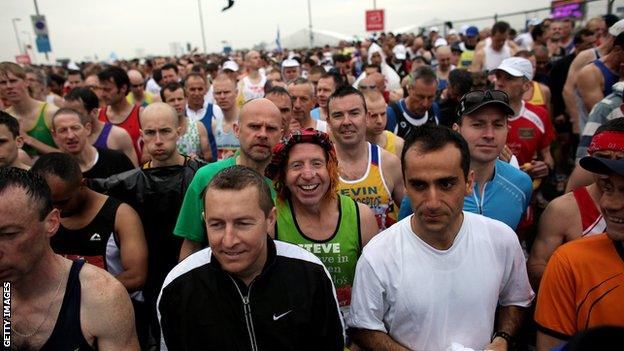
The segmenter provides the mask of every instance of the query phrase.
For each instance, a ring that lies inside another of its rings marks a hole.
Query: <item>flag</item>
[[[280,52],[282,51],[279,26],[278,25],[277,32],[275,42],[276,46],[276,50]]]

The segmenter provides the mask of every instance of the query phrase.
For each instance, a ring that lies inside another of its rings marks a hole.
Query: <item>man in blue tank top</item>
[[[464,198],[464,210],[502,221],[515,230],[531,199],[532,185],[530,177],[525,173],[498,158],[504,148],[508,130],[507,118],[514,113],[508,103],[507,95],[501,91],[493,91],[472,91],[463,96],[459,106],[459,119],[453,128],[461,133],[468,143],[471,159],[470,169],[475,172],[475,179],[473,192]],[[409,198],[405,197],[401,205],[399,220],[412,213]]]
[[[4,293],[10,292],[10,309],[11,313],[10,326],[10,347],[17,349],[51,350],[140,350],[134,327],[132,307],[127,293],[122,284],[105,271],[80,261],[73,262],[54,253],[48,243],[59,227],[61,213],[52,207],[51,193],[44,179],[34,173],[15,168],[1,168],[0,173],[0,260],[0,278],[3,282]]]

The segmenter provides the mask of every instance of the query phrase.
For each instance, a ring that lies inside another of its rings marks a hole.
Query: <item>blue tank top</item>
[[[93,146],[99,149],[108,149],[107,142],[107,140],[113,125],[110,123],[105,123],[103,128],[100,134],[97,139],[94,143]]]
[[[50,337],[40,350],[45,351],[70,350],[80,350],[82,351],[95,350],[85,339],[81,329],[80,318],[81,292],[81,287],[79,277],[79,273],[85,262],[80,260],[72,262],[65,293],[57,320],[52,333]]]
[[[207,132],[209,144],[211,149],[212,158],[212,162],[217,162],[217,147],[216,140],[214,136],[212,128],[213,110],[213,104],[207,104],[206,111],[204,117],[200,121],[205,127]]]
[[[612,93],[612,86],[619,81],[619,75],[615,73],[606,66],[600,59],[597,59],[592,62],[598,67],[602,74],[604,82],[603,93],[605,97]]]

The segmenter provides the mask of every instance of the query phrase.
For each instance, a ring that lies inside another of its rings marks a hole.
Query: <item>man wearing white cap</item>
[[[407,51],[406,47],[402,44],[396,44],[392,50],[392,58],[388,62],[389,66],[396,71],[400,78],[402,79],[409,74],[409,71],[406,64]]]
[[[285,59],[282,63],[282,74],[284,81],[288,84],[298,78],[300,74],[300,65],[298,61],[294,59]]]
[[[522,98],[523,94],[529,89],[533,75],[533,68],[531,62],[527,59],[519,57],[505,58],[495,71],[496,79],[496,88],[508,93],[510,106],[514,109],[515,115],[508,120],[510,128],[507,139],[507,145],[518,159],[522,169],[535,179],[547,176],[554,162],[550,153],[550,145],[554,137],[554,131],[547,111],[543,108],[524,102]]]

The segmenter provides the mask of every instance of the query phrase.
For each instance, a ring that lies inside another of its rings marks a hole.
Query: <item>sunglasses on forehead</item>
[[[509,104],[509,99],[508,95],[504,91],[498,90],[476,90],[467,93],[463,96],[461,100],[470,105],[492,100],[499,100]]]

